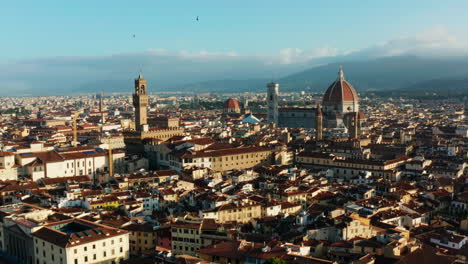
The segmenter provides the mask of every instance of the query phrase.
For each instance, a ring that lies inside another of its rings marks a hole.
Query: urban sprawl
[[[102,94],[61,96],[0,98],[0,249],[5,263],[45,264],[120,263],[221,263],[225,264],[312,263],[468,263],[468,141],[467,106],[456,100],[424,100],[359,96],[340,67],[336,79],[320,93],[298,92],[281,92],[281,84],[271,82],[259,93],[160,95],[156,83],[147,82],[141,73],[129,86],[128,94]]]

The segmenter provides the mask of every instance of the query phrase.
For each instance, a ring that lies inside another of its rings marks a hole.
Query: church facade
[[[346,128],[350,129],[353,125],[353,121],[357,115],[358,119],[363,119],[363,114],[359,112],[359,99],[356,91],[350,83],[345,80],[344,73],[340,66],[337,79],[329,86],[324,95],[322,101],[322,106],[318,106],[314,108],[300,108],[294,107],[282,108],[278,107],[279,86],[276,82],[267,84],[267,122],[276,124],[280,127],[301,128],[316,128],[318,123],[325,128]]]

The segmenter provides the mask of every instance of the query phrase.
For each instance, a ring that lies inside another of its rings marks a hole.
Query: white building
[[[15,163],[14,153],[10,152],[0,152],[0,180],[4,181],[7,180],[17,180],[18,174],[18,169],[17,171],[18,166]]]
[[[34,181],[44,177],[51,178],[87,175],[94,178],[98,173],[108,171],[109,163],[108,153],[99,148],[89,147],[80,147],[61,150],[57,150],[42,152],[36,152],[22,153],[18,155],[18,165],[21,166],[20,171],[20,175],[31,176]],[[116,151],[112,154],[115,167],[119,168],[124,161],[125,153]]]
[[[33,233],[33,239],[35,255],[35,259],[34,263],[59,263],[68,264],[91,263],[117,263],[129,257],[129,234],[127,231],[98,224],[80,219],[72,219],[65,222],[63,221],[55,225],[42,227]]]

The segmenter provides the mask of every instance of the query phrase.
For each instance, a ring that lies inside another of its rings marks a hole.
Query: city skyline
[[[344,1],[215,0],[187,1],[46,1],[26,0],[1,4],[0,17],[2,28],[0,56],[0,264],[396,264],[468,264],[468,41],[465,18],[468,2],[454,0],[442,5],[440,1]]]

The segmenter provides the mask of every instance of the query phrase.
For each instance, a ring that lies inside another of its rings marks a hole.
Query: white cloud
[[[364,48],[356,50],[340,50],[336,48],[326,46],[321,48],[304,49],[296,48],[287,48],[280,50],[278,54],[271,57],[267,63],[291,64],[304,62],[319,58],[343,56],[359,59],[393,56],[412,55],[426,57],[437,57],[460,56],[464,56],[468,55],[468,41],[461,40],[454,36],[446,27],[438,26],[409,36],[402,36],[391,39],[387,41]]]
[[[204,50],[196,51],[189,50],[171,51],[164,49],[159,48],[155,49],[149,49],[146,53],[153,56],[173,56],[178,58],[187,59],[213,60],[241,56],[234,51],[222,52],[213,52]]]
[[[291,64],[305,62],[315,58],[332,57],[339,55],[338,49],[330,47],[324,47],[320,48],[316,48],[308,50],[304,50],[299,48],[286,48],[279,51],[278,55],[274,56],[270,62],[271,63]]]
[[[398,37],[376,45],[352,53],[349,55],[365,57],[380,57],[391,56],[412,55],[430,57],[463,56],[468,54],[468,42],[459,39],[450,33],[446,27],[438,26],[410,36]]]
[[[11,91],[49,89],[61,90],[64,82],[70,87],[78,87],[82,84],[99,80],[116,80],[130,78],[141,68],[146,76],[155,76],[158,86],[170,86],[179,84],[222,79],[257,79],[283,76],[318,65],[345,60],[361,59],[403,55],[414,55],[424,57],[438,56],[443,57],[468,55],[468,42],[460,39],[453,35],[444,27],[435,27],[413,35],[397,37],[376,45],[358,50],[341,50],[334,47],[327,46],[316,48],[285,48],[273,54],[265,55],[258,55],[240,54],[234,51],[181,50],[175,51],[157,48],[139,52],[90,56],[46,57],[15,61],[0,61],[0,89]]]

